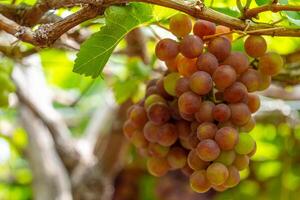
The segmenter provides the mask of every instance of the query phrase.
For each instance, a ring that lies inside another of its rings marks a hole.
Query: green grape
[[[216,162],[222,163],[223,164],[227,166],[229,166],[234,162],[236,155],[234,151],[235,150],[231,150],[227,151],[221,151],[220,155],[219,156],[215,161]]]
[[[176,96],[176,83],[179,78],[180,80],[180,76],[179,73],[176,73],[175,72],[168,74],[163,80],[165,92],[166,91],[169,95]]]
[[[249,134],[245,133],[241,133],[239,136],[239,140],[236,146],[235,147],[235,151],[239,154],[249,154],[255,147],[255,142],[254,140]]]

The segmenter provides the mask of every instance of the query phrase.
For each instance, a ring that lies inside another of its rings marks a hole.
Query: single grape
[[[247,105],[243,103],[238,103],[234,104],[229,104],[229,107],[231,111],[231,121],[236,125],[241,126],[247,123],[251,117],[251,113]]]
[[[206,140],[203,140],[198,144],[196,148],[197,154],[200,158],[201,159],[205,161],[212,161],[216,159],[219,155],[220,153],[220,149],[217,143],[213,140],[209,139],[204,139]]]
[[[219,122],[224,122],[230,119],[231,115],[231,113],[230,109],[226,104],[223,103],[215,105],[212,111],[212,114],[213,118]]]
[[[229,40],[223,37],[218,37],[209,42],[208,47],[208,52],[209,52],[215,55],[216,58],[221,62],[225,60],[230,54],[231,49],[231,45]]]
[[[216,57],[212,54],[208,52],[201,54],[197,61],[196,65],[197,63],[198,68],[200,71],[204,71],[210,74],[211,75],[213,75],[214,71],[217,69],[218,65],[218,61]]]
[[[247,103],[249,110],[252,112],[250,113],[254,113],[259,109],[260,105],[260,100],[258,95],[254,94],[248,94],[247,101]]]
[[[196,113],[199,109],[201,104],[201,97],[192,92],[185,92],[179,97],[178,102],[179,109],[181,113],[188,114],[192,114]]]
[[[256,122],[255,124],[255,120],[252,116],[247,123],[240,127],[240,131],[245,132],[249,132],[254,129]]]
[[[263,73],[259,73],[261,82],[260,83],[258,90],[261,91],[265,90],[265,89],[269,88],[269,87],[271,84],[272,79],[271,76],[262,74]]]
[[[242,76],[239,77],[239,81],[243,83],[247,88],[248,92],[252,92],[256,91],[260,88],[261,80],[261,76],[260,76],[258,71],[253,69],[248,69],[247,71],[240,75]]]
[[[220,149],[225,150],[230,150],[234,149],[237,144],[239,140],[239,135],[236,129],[235,129],[231,127],[223,127],[217,131],[215,136],[215,140],[220,148]]]
[[[191,32],[192,28],[192,22],[189,16],[180,13],[175,15],[170,18],[169,26],[170,30],[175,36],[179,37],[183,37],[187,35]]]
[[[171,100],[173,97],[167,93],[164,87],[164,81],[162,77],[161,79],[159,79],[156,83],[156,87],[158,94],[162,97],[167,100]]]
[[[189,139],[188,138],[191,133],[190,123],[187,122],[183,120],[178,121],[176,122],[176,126],[179,138],[182,139],[187,140],[185,139]]]
[[[145,101],[144,105],[145,109],[148,109],[151,105],[155,103],[159,103],[166,104],[167,102],[164,98],[157,94],[153,94],[149,96],[148,96]]]
[[[229,174],[227,167],[224,164],[216,162],[214,163],[213,163],[209,166],[208,167],[206,173],[207,178],[212,185],[220,185],[224,183],[225,183],[226,179],[228,178]]]
[[[238,52],[231,52],[231,53],[225,60],[222,64],[225,65],[229,65],[234,68],[237,74],[241,74],[246,71],[249,67],[249,62],[247,57],[244,53]]]
[[[270,53],[267,53],[261,57],[259,58],[259,62],[258,67],[261,73],[265,75],[275,76],[276,75],[282,70],[284,63],[283,59],[282,58],[279,54],[272,52],[268,52]]]
[[[195,35],[188,35],[184,37],[180,43],[179,47],[181,54],[188,58],[195,58],[201,55],[202,52],[204,47],[203,41],[197,36]]]
[[[217,88],[217,89],[222,90],[223,90],[228,87],[232,85],[236,80],[237,76],[235,71],[231,66],[227,65],[220,65],[215,71],[213,75],[213,81],[214,81]]]
[[[136,124],[140,124],[138,125],[144,126],[147,121],[148,121],[147,116],[147,114],[145,110],[142,106],[134,105],[130,113],[130,117],[129,115],[130,120],[131,120]]]
[[[180,55],[178,58],[178,62],[177,67],[178,67],[178,71],[181,75],[185,77],[189,77],[198,70],[197,63],[196,65],[197,59],[193,59],[187,58],[183,56]]]
[[[213,102],[209,101],[205,101],[201,103],[199,110],[195,115],[196,120],[200,123],[205,122],[213,122],[214,118],[213,119],[212,111],[214,107],[215,106]]]
[[[177,131],[176,126],[170,123],[167,123],[162,126],[158,134],[158,143],[163,146],[167,146],[168,147],[174,144],[176,141],[178,137],[178,135]]]
[[[192,135],[191,133],[187,140],[188,144],[189,148],[190,147],[189,149],[193,149],[196,148],[199,143],[199,138],[198,140],[197,135],[196,133],[192,133]]]
[[[255,142],[254,140],[249,134],[245,133],[240,133],[239,135],[239,139],[237,145],[235,147],[235,151],[239,154],[249,154],[255,147]]]
[[[252,151],[248,154],[247,153],[248,157],[253,157],[251,156],[255,155],[257,148],[256,142],[255,141],[255,145]]]
[[[205,122],[203,123],[202,123],[198,126],[197,131],[197,136],[199,140],[210,139],[214,139],[216,131],[218,130],[217,126],[213,123],[209,122]]]
[[[236,82],[224,90],[224,94],[223,96],[224,100],[228,102],[229,103],[235,103],[239,102],[248,94],[246,86],[240,82]]]
[[[130,139],[135,131],[139,129],[139,128],[135,123],[130,120],[127,120],[123,125],[123,133],[126,137],[126,138]]]
[[[183,94],[183,93],[188,91],[190,90],[189,83],[189,79],[185,77],[181,77],[183,78],[178,79],[176,83],[175,90],[177,98],[178,97]]]
[[[203,95],[208,94],[211,90],[213,86],[213,82],[211,76],[207,72],[201,71],[197,71],[199,72],[195,72],[190,78],[189,83],[190,89],[194,92],[199,95]]]
[[[166,159],[165,158],[151,157],[152,158],[148,158],[147,163],[147,167],[150,174],[154,176],[159,177],[163,176],[168,172],[169,168],[170,168]]]
[[[240,171],[247,168],[249,164],[249,157],[247,155],[243,155],[237,154],[235,159],[233,163],[233,167],[234,166]]]
[[[207,192],[211,187],[211,185],[206,177],[206,172],[205,170],[201,170],[199,171],[195,171],[190,177],[190,186],[195,192],[202,193]]]
[[[229,33],[231,32],[230,28],[226,27],[227,26],[217,25],[216,28],[216,32],[214,33],[218,34],[225,33]],[[228,39],[230,41],[234,40],[233,39],[233,38],[232,34],[228,34],[221,36],[224,37]]]
[[[159,134],[161,127],[160,125],[157,125],[150,121],[148,121],[145,125],[143,129],[144,137],[150,142],[157,142],[159,138]]]
[[[211,35],[215,34],[216,29],[216,25],[213,23],[209,21],[203,20],[197,20],[194,25],[193,29],[193,33],[198,36],[198,37],[203,38],[204,36]]]
[[[148,97],[154,94],[158,94],[158,92],[156,86],[150,86],[152,87],[148,87],[146,90],[145,98],[146,97]]]
[[[164,85],[164,88],[167,93],[172,96],[176,96],[176,92],[175,87],[176,89],[176,83],[177,81],[180,77],[179,73],[172,72],[174,73],[171,73],[164,77],[163,81]]]
[[[234,151],[235,150],[231,150],[227,151],[221,151],[220,155],[219,156],[215,161],[216,162],[222,163],[223,164],[227,166],[229,166],[234,162],[236,155]]]
[[[191,168],[196,171],[206,169],[209,165],[211,163],[201,160],[197,154],[196,150],[194,149],[190,151],[187,158],[187,162],[190,168]]]
[[[186,153],[184,149],[180,147],[172,147],[169,152],[167,156],[167,160],[171,169],[179,169],[185,166],[187,158],[187,157]]]
[[[181,118],[185,120],[190,122],[194,121],[195,117],[194,118],[194,114],[186,114],[182,112],[180,112],[180,114]]]
[[[260,57],[264,55],[267,49],[267,44],[265,40],[262,36],[250,35],[245,41],[244,46],[246,53],[250,56],[254,58]]]
[[[179,45],[176,41],[166,38],[168,39],[163,39],[158,42],[155,49],[156,56],[161,60],[164,61],[176,58],[179,52]]]
[[[238,169],[234,166],[229,166],[228,169],[229,175],[227,179],[224,184],[226,187],[231,188],[237,185],[240,181],[240,175]]]
[[[148,144],[148,142],[144,136],[143,132],[139,130],[135,130],[137,131],[134,131],[130,139],[130,140],[134,145],[135,147],[140,148],[146,148]]]
[[[162,103],[154,103],[148,108],[147,113],[148,119],[152,122],[157,125],[161,125],[165,123],[170,119],[171,115],[169,107],[166,104]]]
[[[156,143],[149,143],[148,148],[148,155],[154,157],[163,157],[167,156],[167,155],[169,151],[169,147],[166,147]]]

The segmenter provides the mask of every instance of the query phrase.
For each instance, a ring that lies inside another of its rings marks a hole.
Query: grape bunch
[[[0,66],[0,107],[7,107],[8,105],[8,97],[9,93],[13,92],[15,89],[15,87],[10,78],[10,71],[9,69],[4,67],[5,66]]]
[[[256,141],[247,133],[255,127],[255,121],[252,115],[260,108],[260,98],[252,92],[267,89],[271,82],[271,77],[279,72],[283,65],[282,58],[277,53],[266,53],[267,45],[263,37],[251,35],[245,41],[244,45],[246,53],[231,51],[231,42],[232,38],[230,34],[225,35],[218,33],[230,33],[229,28],[222,26],[217,26],[209,21],[197,20],[192,26],[192,20],[186,15],[178,14],[170,19],[170,31],[179,39],[175,40],[167,38],[160,40],[156,46],[155,52],[157,57],[166,64],[168,70],[162,78],[149,81],[144,99],[131,107],[128,111],[128,120],[124,123],[123,130],[125,135],[147,159],[147,169],[153,176],[162,176],[171,170],[180,170],[189,177],[191,189],[202,194],[212,188],[218,191],[222,191],[235,186],[240,182],[240,176],[239,171],[248,167],[250,158],[256,152]],[[256,61],[258,65],[253,65],[250,59]],[[211,35],[216,37],[205,37]]]

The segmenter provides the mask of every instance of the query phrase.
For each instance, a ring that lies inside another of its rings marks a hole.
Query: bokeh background
[[[30,200],[37,196],[50,195],[58,184],[62,190],[73,188],[75,199],[104,199],[103,194],[107,195],[106,199],[121,200],[196,200],[217,199],[298,200],[300,195],[300,123],[299,119],[300,101],[300,38],[284,37],[265,37],[268,43],[268,51],[275,51],[281,54],[286,62],[284,71],[274,79],[271,87],[266,91],[259,93],[262,104],[256,115],[257,127],[250,133],[257,142],[257,151],[251,160],[250,167],[241,173],[242,181],[237,187],[221,193],[212,190],[204,194],[196,194],[190,190],[187,177],[177,172],[170,172],[166,177],[158,178],[149,175],[145,167],[145,161],[127,141],[122,134],[122,127],[128,106],[142,98],[145,92],[145,84],[150,78],[157,77],[167,68],[154,57],[154,47],[159,38],[172,37],[162,26],[167,27],[167,19],[158,24],[138,28],[132,31],[117,47],[106,66],[100,78],[93,79],[82,76],[72,72],[74,61],[79,46],[73,45],[49,49],[35,49],[30,45],[16,41],[12,36],[0,31],[0,43],[12,48],[6,52],[0,46],[0,66],[12,69],[12,76],[19,89],[17,94],[10,94],[10,108],[0,109],[0,200]],[[99,29],[106,22],[100,18],[85,23],[71,31],[81,42]],[[232,0],[206,1],[205,4],[232,16],[237,16],[236,1]],[[278,13],[265,12],[256,21],[276,22],[289,16]],[[233,50],[243,51],[243,37],[234,33]],[[289,21],[283,20],[280,23],[295,26],[300,24],[300,16],[297,12],[298,17],[293,18],[294,25]],[[81,156],[80,166],[75,166],[77,154],[71,156],[74,146]],[[71,10],[63,9],[56,11],[57,15],[66,16],[79,8]],[[16,4],[22,3],[33,4],[34,0],[16,1]],[[162,12],[168,12],[170,17],[175,11],[163,9]],[[289,4],[299,4],[298,0],[293,0]],[[251,5],[256,6],[260,1],[253,1]],[[76,192],[88,193],[82,196]],[[4,0],[4,4],[12,1]]]

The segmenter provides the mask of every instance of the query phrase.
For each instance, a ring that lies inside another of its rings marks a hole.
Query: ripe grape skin
[[[149,121],[145,124],[145,125],[143,129],[144,137],[150,142],[157,142],[159,138],[158,139],[159,135],[159,134],[161,127],[160,125],[155,125],[153,122]]]
[[[198,70],[197,63],[196,65],[197,59],[190,59],[185,57],[181,55],[179,55],[178,60],[178,65],[177,63],[178,71],[181,75],[185,77],[189,77]]]
[[[172,119],[179,120],[182,118],[179,111],[178,104],[178,100],[176,99],[172,100],[174,101],[169,102],[170,111]]]
[[[222,103],[220,104],[215,105],[212,111],[213,118],[219,122],[224,122],[230,119],[231,115],[231,113],[230,109],[226,104]]]
[[[239,140],[236,146],[235,147],[235,151],[239,154],[249,154],[255,147],[255,142],[254,140],[249,134],[245,133],[240,133],[239,138]]]
[[[237,185],[240,181],[240,175],[238,169],[234,166],[229,166],[228,169],[229,175],[227,179],[224,184],[226,187],[231,188]]]
[[[152,158],[148,158],[147,163],[147,167],[150,174],[157,177],[160,177],[164,175],[168,172],[169,168],[170,168],[166,159],[165,158],[151,157]]]
[[[224,183],[225,183],[226,179],[228,178],[229,174],[227,167],[224,164],[216,162],[214,163],[213,163],[209,166],[208,167],[206,173],[207,178],[212,185],[220,185]]]
[[[246,53],[250,56],[254,58],[260,57],[264,55],[267,49],[267,44],[265,40],[262,36],[250,35],[245,41],[244,46]]]
[[[247,105],[243,103],[238,103],[234,104],[229,104],[229,107],[231,111],[231,121],[236,125],[241,126],[247,123],[251,116],[251,113]]]
[[[164,99],[168,100],[172,99],[172,96],[167,93],[164,87],[164,81],[162,77],[161,79],[159,79],[156,83],[156,87],[158,94],[164,98]]]
[[[215,71],[213,75],[213,81],[214,81],[217,88],[217,89],[221,90],[221,91],[230,86],[236,81],[237,76],[235,71],[231,66],[227,65],[220,65]]]
[[[199,109],[201,104],[201,97],[197,95],[192,92],[185,92],[179,97],[178,102],[179,110],[184,114],[192,114],[196,113]]]
[[[219,155],[220,153],[220,149],[216,142],[213,140],[209,139],[205,139],[205,140],[200,141],[196,148],[197,154],[200,158],[201,159],[205,161],[212,161],[216,159]]]
[[[187,157],[186,153],[183,148],[179,147],[172,147],[168,153],[167,158],[168,163],[172,170],[177,169],[179,169],[185,166],[187,158]]]
[[[172,72],[174,73],[171,73],[164,77],[163,81],[164,85],[164,88],[167,93],[172,96],[176,96],[176,92],[175,87],[176,89],[176,83],[177,81],[180,77],[179,73]]]
[[[247,71],[240,75],[242,76],[239,77],[239,81],[243,83],[247,88],[248,92],[253,92],[258,90],[260,86],[261,81],[260,77],[261,78],[258,71],[253,69],[248,69]]]
[[[247,103],[248,107],[251,112],[251,113],[255,113],[260,107],[260,99],[258,95],[254,94],[248,94]]]
[[[271,84],[272,79],[271,76],[262,74],[263,73],[259,73],[260,78],[261,82],[259,87],[258,90],[261,91],[262,91],[268,88]]]
[[[176,126],[170,123],[167,123],[162,126],[158,134],[158,143],[163,146],[167,146],[168,147],[174,144],[176,141],[178,137],[178,132],[177,134]]]
[[[178,135],[180,139],[184,139],[184,140],[188,139],[189,135],[191,134],[191,130],[190,125],[189,123],[183,120],[178,121],[176,122],[176,126],[178,133]]]
[[[144,124],[148,121],[147,116],[147,114],[145,110],[142,106],[135,105],[131,110],[129,118],[136,124],[138,124],[142,126],[144,126]]]
[[[188,58],[195,58],[201,55],[204,46],[203,42],[198,36],[194,35],[186,35],[181,41],[179,47],[181,54]]]
[[[153,94],[149,96],[148,96],[145,101],[144,105],[145,109],[148,109],[151,105],[155,103],[159,103],[166,104],[167,102],[164,98],[157,94]]]
[[[205,122],[201,124],[200,124],[197,129],[197,136],[200,141],[206,139],[214,139],[216,131],[218,130],[217,126],[213,123],[209,122]]]
[[[237,74],[241,74],[246,71],[249,67],[249,62],[247,57],[244,53],[238,52],[232,52],[225,60],[222,64],[225,65],[229,65],[234,68]]]
[[[236,155],[235,151],[234,150],[231,150],[227,151],[221,151],[220,155],[219,156],[215,161],[216,162],[222,163],[223,164],[227,166],[229,166],[234,162]]]
[[[190,135],[187,140],[187,141],[189,145],[192,149],[196,148],[199,143],[199,140],[196,133],[194,133],[190,134]]]
[[[170,30],[175,36],[179,37],[183,37],[187,35],[191,32],[192,28],[192,22],[189,16],[188,16],[184,14],[179,13],[171,17],[170,20],[169,24]]]
[[[190,168],[191,168],[196,171],[206,169],[209,165],[211,163],[201,160],[197,154],[196,150],[194,149],[190,151],[187,158],[187,162]]]
[[[131,120],[127,120],[123,125],[123,133],[126,137],[126,138],[130,139],[132,136],[134,132],[134,131],[138,130],[139,127],[133,122]]]
[[[163,39],[158,42],[156,46],[155,51],[156,55],[160,60],[165,61],[176,58],[179,52],[179,45],[176,41],[166,38],[168,39]]]
[[[212,54],[208,52],[206,52],[199,56],[199,58],[197,60],[197,64],[198,68],[200,71],[204,71],[210,74],[211,75],[213,75],[214,72],[217,68],[219,64],[217,58]]]
[[[217,131],[215,136],[215,140],[220,148],[220,149],[225,150],[231,150],[235,147],[239,140],[239,135],[236,129],[235,129],[231,127],[223,127]]]
[[[180,112],[180,114],[181,118],[185,120],[190,122],[194,121],[195,117],[194,118],[194,114],[186,114],[182,112]]]
[[[240,127],[240,131],[243,132],[249,132],[254,129],[256,123],[254,118],[252,116],[247,123]]]
[[[224,61],[230,54],[231,49],[231,45],[229,40],[223,37],[217,37],[209,42],[208,47],[208,52],[209,52],[215,55],[215,56],[218,60],[220,62]]]
[[[183,78],[178,79],[176,83],[175,90],[177,98],[178,97],[183,94],[183,93],[188,91],[190,90],[189,83],[189,79],[185,77],[181,77]]]
[[[227,26],[217,25],[216,28],[216,32],[215,32],[216,34],[225,33],[229,33],[231,32],[230,28],[226,27]],[[222,37],[226,37],[230,42],[231,40],[232,42],[233,38],[232,34],[225,34],[227,35],[223,35]]]
[[[185,176],[190,177],[192,174],[193,172],[194,174],[194,170],[189,167],[187,163],[182,169],[181,167],[181,171]]]
[[[251,156],[255,155],[257,148],[256,141],[253,149],[250,153],[246,154],[249,156],[247,157],[253,157]]]
[[[197,71],[199,72],[195,72],[190,78],[189,83],[190,89],[194,92],[199,95],[203,95],[208,94],[211,90],[213,86],[213,82],[211,77],[207,72],[201,71]]]
[[[272,52],[268,52],[270,53],[267,53],[261,57],[259,59],[258,67],[261,73],[267,75],[274,76],[278,74],[282,69],[284,64],[284,62],[282,58],[279,54]]]
[[[168,154],[169,150],[169,147],[165,147],[156,143],[149,143],[148,148],[148,155],[152,157],[164,157]]]
[[[148,142],[144,136],[143,132],[141,130],[138,130],[134,131],[130,139],[130,140],[135,147],[140,148],[146,148],[148,144]]]
[[[229,87],[224,90],[223,96],[224,100],[228,102],[229,103],[236,103],[241,101],[248,93],[247,94],[247,89],[245,85],[240,82],[235,82]]]
[[[165,123],[170,119],[171,115],[169,107],[165,104],[163,103],[159,103],[153,103],[147,110],[147,115],[149,120],[153,122],[153,123],[157,125],[161,125]]]
[[[215,34],[216,29],[216,25],[213,23],[209,21],[203,20],[197,20],[194,25],[193,29],[193,33],[198,36],[198,37],[203,38],[204,36],[211,35]]]
[[[190,177],[190,186],[195,192],[202,193],[206,192],[211,188],[211,184],[209,182],[206,177],[206,173],[205,170],[201,170],[199,171],[195,171]]]
[[[169,72],[178,72],[178,68],[177,64],[178,60],[178,54],[174,59],[166,60],[165,63],[167,67]]]
[[[249,164],[249,157],[247,155],[243,155],[237,154],[234,163],[233,161],[233,166],[234,166],[240,171],[247,168]]]
[[[215,106],[213,102],[209,101],[205,101],[201,103],[199,110],[200,111],[195,114],[195,116],[196,120],[200,123],[205,122],[212,122],[214,119],[212,115],[212,111],[214,107]]]
[[[158,94],[158,92],[156,86],[150,86],[152,87],[148,87],[146,90],[145,98],[146,97],[148,97],[154,94]]]

